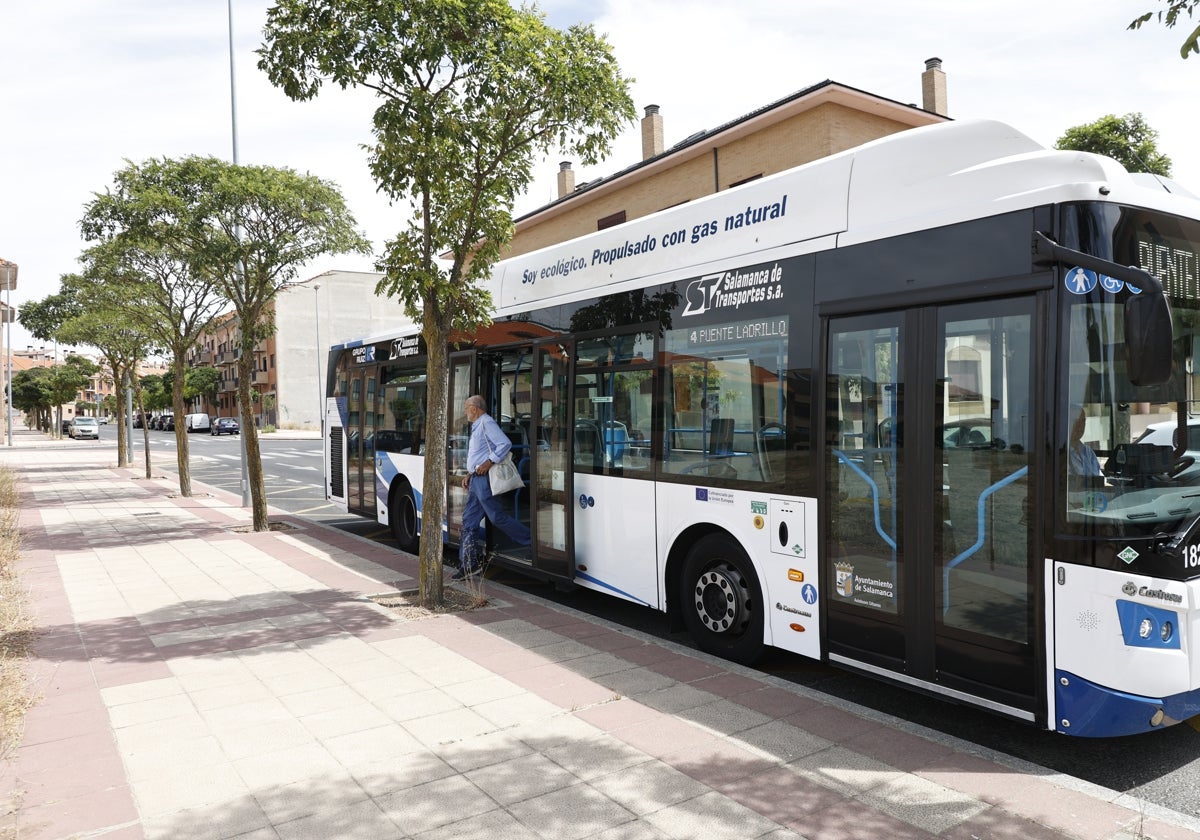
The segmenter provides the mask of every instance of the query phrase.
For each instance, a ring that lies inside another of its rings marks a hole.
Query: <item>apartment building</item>
[[[273,303],[275,333],[255,346],[251,388],[254,401],[253,413],[258,427],[319,430],[324,396],[328,349],[332,344],[371,333],[397,329],[408,322],[398,301],[375,295],[375,287],[382,275],[372,272],[329,271],[280,290]],[[235,312],[229,311],[217,317],[188,359],[189,366],[213,366],[219,373],[216,401],[196,398],[189,410],[220,416],[240,417],[237,400],[240,329]]]

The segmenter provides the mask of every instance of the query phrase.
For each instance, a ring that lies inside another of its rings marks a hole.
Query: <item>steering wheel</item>
[[[1169,484],[1177,482],[1196,462],[1196,458],[1189,455],[1183,455],[1177,460],[1166,470],[1151,477],[1152,484]]]
[[[1176,479],[1194,464],[1196,460],[1193,456],[1185,455],[1179,458],[1171,467],[1167,472],[1167,476],[1171,479]]]

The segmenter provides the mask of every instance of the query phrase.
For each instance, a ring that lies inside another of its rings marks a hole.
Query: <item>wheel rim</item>
[[[696,612],[703,626],[713,633],[738,633],[743,630],[748,620],[750,605],[748,589],[740,572],[732,566],[721,564],[708,569],[697,580],[694,591],[694,601]]]

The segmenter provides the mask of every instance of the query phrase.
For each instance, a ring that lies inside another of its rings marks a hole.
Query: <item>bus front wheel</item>
[[[753,664],[764,652],[763,636],[764,618],[761,590],[751,563],[739,544],[730,535],[714,534],[703,538],[690,549],[685,559],[680,591],[680,604],[686,628],[702,650],[742,664]]]
[[[411,488],[406,485],[398,489],[392,499],[389,509],[389,525],[393,536],[402,550],[411,553],[416,553],[419,548],[419,536],[417,528],[417,513],[415,501]]]

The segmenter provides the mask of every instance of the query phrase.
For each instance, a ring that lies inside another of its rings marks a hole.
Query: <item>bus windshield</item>
[[[1173,535],[1200,517],[1200,396],[1197,392],[1197,377],[1200,373],[1200,225],[1160,214],[1109,207],[1100,219],[1091,213],[1089,228],[1106,232],[1104,255],[1119,263],[1144,267],[1162,281],[1172,308],[1174,360],[1170,379],[1162,385],[1134,387],[1127,377],[1122,307],[1130,295],[1143,293],[1116,279],[1067,266],[1063,284],[1066,381],[1057,424],[1061,503],[1068,532],[1118,540]]]

